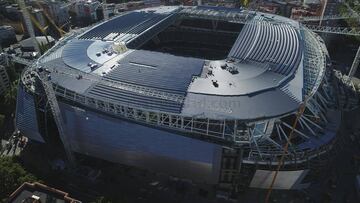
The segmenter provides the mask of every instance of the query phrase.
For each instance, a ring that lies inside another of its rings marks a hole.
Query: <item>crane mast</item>
[[[108,20],[108,14],[106,12],[107,8],[106,4],[106,0],[103,0],[102,4],[103,14],[104,20]]]
[[[348,76],[348,80],[352,80],[351,79],[355,74],[359,65],[360,61],[360,45],[359,47],[356,54],[350,70]]]
[[[38,52],[40,52],[40,49],[38,43],[37,43],[35,34],[34,30],[30,17],[30,15],[27,10],[26,7],[24,0],[17,0],[17,1],[22,12],[22,13],[26,27],[32,42],[33,42],[35,51]]]

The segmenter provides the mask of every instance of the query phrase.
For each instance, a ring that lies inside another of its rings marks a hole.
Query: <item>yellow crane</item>
[[[37,42],[35,34],[32,23],[30,19],[30,15],[26,8],[26,6],[24,0],[17,0],[17,1],[22,12],[22,13],[27,30],[31,40],[33,43],[35,51],[40,52],[40,49]]]
[[[66,34],[66,32],[57,26],[55,22],[53,21],[51,17],[47,12],[47,10],[43,8],[41,4],[36,0],[35,2],[39,7],[40,8],[42,9],[45,16],[52,26],[54,26],[54,27],[59,33],[61,37],[65,34]]]
[[[46,32],[46,31],[48,27],[49,26],[45,26],[44,29],[33,15],[29,15],[32,22],[35,26],[35,27],[39,29],[41,33],[45,36],[47,35]]]
[[[243,7],[247,7],[250,2],[250,0],[240,0],[240,2]]]
[[[45,48],[46,51],[49,47],[49,44],[50,42],[48,38],[47,31],[48,26],[46,26],[43,28],[34,16],[30,14],[31,15],[29,15],[32,22],[35,26],[35,27],[39,29],[42,34],[44,35],[47,42],[47,43],[44,48]],[[39,44],[40,51],[44,52],[45,51],[42,48],[43,45],[41,44]]]
[[[296,115],[296,117],[292,127],[287,141],[284,147],[284,150],[282,154],[278,165],[276,170],[269,188],[265,199],[265,203],[269,203],[271,194],[273,189],[274,184],[276,180],[278,173],[282,166],[284,162],[285,157],[288,152],[289,145],[291,144],[291,140],[293,137],[295,130],[296,127],[299,120],[303,114],[305,110],[306,106],[307,99],[305,98],[304,102],[301,104],[299,109]]]

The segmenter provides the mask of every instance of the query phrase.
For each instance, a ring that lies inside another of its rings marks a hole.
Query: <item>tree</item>
[[[0,128],[3,126],[5,117],[3,114],[0,114]],[[1,147],[0,146],[0,148],[1,148]],[[1,151],[1,150],[0,149],[0,151]]]
[[[45,36],[47,41],[47,43],[38,43],[41,55],[43,54],[49,49],[50,43],[47,36]]]
[[[18,80],[14,80],[16,81],[12,82],[10,86],[7,90],[4,95],[4,102],[6,105],[13,106],[14,108],[16,101],[18,86]]]
[[[0,157],[0,200],[6,198],[22,184],[22,183],[27,182],[32,182],[37,181],[37,178],[23,169],[21,165],[16,162],[15,158],[11,157]]]
[[[19,77],[19,73],[17,73],[15,66],[15,64],[14,63],[10,63],[8,67],[7,65],[7,73],[9,77],[10,81],[14,81],[18,79]]]

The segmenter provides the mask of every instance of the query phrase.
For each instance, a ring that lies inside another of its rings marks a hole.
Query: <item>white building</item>
[[[75,4],[75,10],[77,17],[84,18],[88,17],[93,21],[97,21],[98,18],[96,13],[96,9],[100,6],[100,2],[96,1],[88,0],[77,0]]]

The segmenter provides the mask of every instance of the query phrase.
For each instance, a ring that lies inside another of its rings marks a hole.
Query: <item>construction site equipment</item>
[[[321,17],[322,16],[304,16],[300,17],[299,22],[314,22],[318,21],[335,20],[347,19],[354,18],[359,18],[359,16],[352,14],[343,15],[337,14],[339,15],[329,15]]]
[[[30,15],[30,18],[32,22],[36,27],[37,28],[42,32],[42,35],[43,33],[46,37],[46,29],[49,27],[47,26],[43,28],[34,16]]]
[[[32,22],[40,31],[45,37],[47,41],[48,44],[49,42],[48,36],[46,30],[48,27],[47,25],[44,29],[36,19],[34,16],[30,15],[30,18]]]
[[[338,34],[345,35],[360,36],[360,30],[359,28],[341,27],[336,27],[322,26],[312,25],[302,24],[302,25],[315,32],[325,33]]]
[[[356,54],[354,59],[350,70],[348,76],[348,80],[352,80],[351,79],[355,74],[359,65],[360,61],[360,46],[359,46]]]
[[[240,3],[242,6],[247,7],[249,5],[250,1],[251,0],[241,0]]]
[[[274,184],[276,180],[278,174],[284,162],[285,155],[288,153],[288,149],[291,144],[291,139],[293,138],[296,126],[304,112],[306,107],[306,103],[307,99],[305,99],[303,103],[301,105],[299,109],[292,127],[288,138],[286,143],[283,149],[283,153],[280,159],[279,163],[275,172],[271,183],[266,196],[265,203],[269,203],[271,194],[273,189]]]
[[[103,14],[104,20],[108,20],[108,16],[106,12],[107,7],[106,4],[106,0],[103,0],[102,4]]]
[[[66,32],[57,26],[55,22],[53,21],[51,16],[47,13],[46,9],[44,9],[40,3],[37,0],[35,1],[36,3],[39,7],[39,8],[43,9],[44,13],[45,16],[52,26],[54,26],[54,27],[59,33],[62,38],[65,33],[66,35]]]
[[[22,11],[23,16],[25,24],[27,28],[27,30],[30,36],[32,42],[34,43],[34,47],[35,51],[40,52],[40,49],[38,44],[36,38],[32,23],[31,22],[30,15],[27,10],[26,7],[24,0],[18,0],[18,2],[19,6]]]
[[[322,24],[323,19],[326,8],[328,1],[329,0],[325,0],[325,2],[322,10],[321,13],[319,24],[320,27]]]

